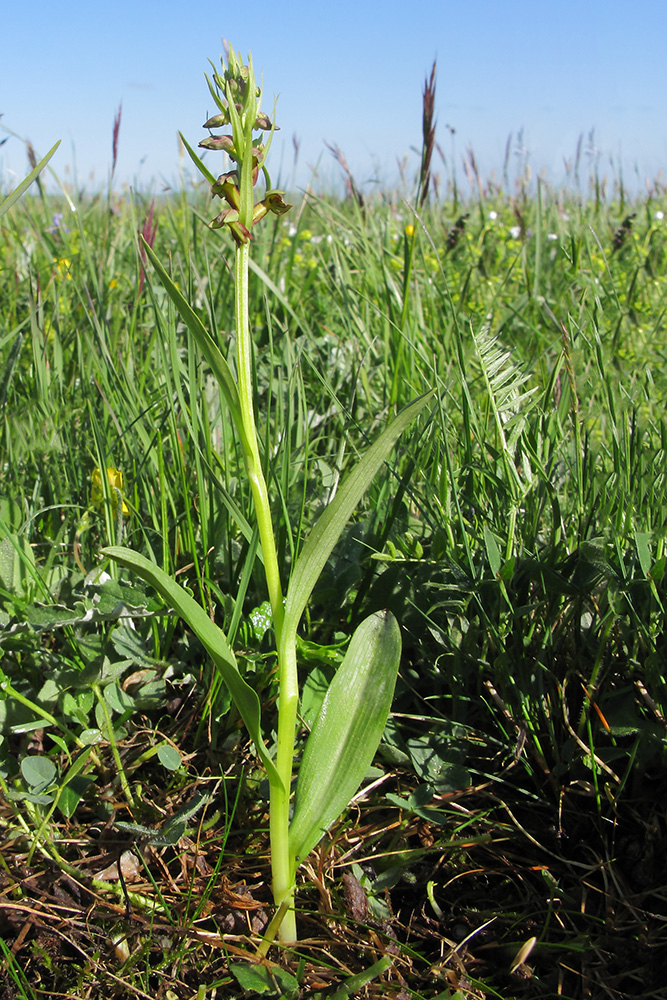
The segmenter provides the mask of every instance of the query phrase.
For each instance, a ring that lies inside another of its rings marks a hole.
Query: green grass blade
[[[0,204],[0,216],[1,218],[24,193],[36,179],[40,173],[54,154],[60,144],[60,139],[38,164],[34,168],[31,172]]]
[[[143,579],[152,585],[187,624],[201,641],[218,669],[243,720],[264,765],[274,781],[279,781],[277,773],[263,741],[261,730],[260,705],[257,694],[245,681],[240,674],[235,657],[222,630],[212,622],[204,609],[191,595],[153,563],[138,553],[123,547],[107,547],[102,550],[103,555],[108,556],[127,568],[135,572]]]
[[[353,636],[345,657],[328,690],[304,751],[297,783],[294,812],[289,835],[291,857],[303,860],[350,802],[370,767],[384,730],[391,706],[401,654],[401,634],[397,621],[389,611],[372,614],[359,625]]]

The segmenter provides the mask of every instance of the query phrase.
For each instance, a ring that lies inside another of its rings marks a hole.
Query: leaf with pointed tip
[[[214,176],[208,169],[196,152],[190,145],[185,138],[182,133],[179,132],[179,137],[192,161],[195,166],[206,180],[212,185],[216,184],[216,179]]]
[[[298,557],[291,574],[285,606],[284,631],[287,636],[294,635],[303,612],[328,558],[360,500],[401,435],[410,423],[421,411],[433,395],[433,390],[408,404],[374,442],[342,481],[334,498],[325,509],[312,529]]]
[[[389,611],[369,615],[356,629],[344,659],[333,678],[305,747],[297,781],[294,812],[289,832],[290,856],[302,861],[349,804],[368,771],[380,742],[391,707],[401,654],[401,636],[397,621]]]
[[[123,547],[108,547],[101,550],[102,554],[108,556],[127,568],[132,570],[153,586],[188,625],[201,641],[218,669],[256,747],[258,754],[272,781],[281,782],[278,774],[265,746],[261,731],[261,718],[259,698],[253,688],[248,685],[241,675],[234,655],[222,630],[211,620],[202,606],[182,587],[157,566],[138,553]]]
[[[231,368],[201,321],[188,302],[176,286],[151,247],[142,237],[142,245],[154,268],[162,284],[196,343],[216,377],[232,416],[236,428],[245,443],[245,437],[241,415],[237,386]]]
[[[31,172],[5,199],[0,202],[0,217],[2,217],[9,209],[23,194],[38,176],[56,151],[60,144],[60,139],[34,168]]]

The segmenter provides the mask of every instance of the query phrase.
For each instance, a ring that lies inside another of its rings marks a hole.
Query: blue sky
[[[361,186],[371,187],[374,177],[391,184],[397,177],[396,161],[408,153],[413,173],[421,140],[421,90],[434,58],[438,59],[436,108],[439,142],[449,165],[436,158],[434,168],[444,176],[455,160],[460,185],[466,186],[460,158],[471,144],[484,174],[501,173],[507,137],[520,131],[534,172],[545,166],[554,181],[563,175],[563,158],[573,158],[578,138],[594,130],[601,173],[613,173],[609,158],[623,163],[626,180],[655,176],[667,162],[665,99],[667,95],[667,6],[660,0],[453,0],[359,0],[267,2],[117,0],[112,4],[35,2],[10,5],[3,13],[3,50],[0,65],[0,125],[31,141],[41,155],[59,138],[63,142],[52,163],[59,176],[89,188],[106,184],[110,172],[112,119],[122,101],[117,180],[157,191],[179,182],[178,130],[194,145],[205,134],[200,126],[213,108],[204,78],[209,58],[218,62],[224,36],[245,55],[251,49],[257,73],[263,73],[266,111],[279,93],[277,120],[282,130],[269,159],[274,182],[306,184],[315,168],[326,185],[340,174],[324,142],[341,147]],[[12,136],[0,149],[0,177],[5,190],[27,171],[24,145]],[[297,171],[293,173],[293,138],[301,143]]]

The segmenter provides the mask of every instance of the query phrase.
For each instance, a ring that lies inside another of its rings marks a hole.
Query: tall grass
[[[616,809],[650,764],[664,763],[667,480],[665,337],[667,232],[662,199],[586,200],[541,183],[534,198],[480,185],[468,202],[431,198],[417,210],[391,192],[359,202],[307,193],[289,222],[279,218],[256,233],[249,307],[252,336],[264,359],[255,384],[280,558],[287,568],[342,476],[388,416],[430,387],[438,392],[428,426],[408,433],[358,509],[350,536],[337,547],[313,595],[303,641],[316,668],[334,660],[339,634],[379,607],[396,611],[405,633],[401,686],[402,741],[413,736],[421,718],[455,721],[485,734],[520,762],[522,795],[557,805],[565,784],[587,789],[600,816]],[[199,187],[156,199],[130,194],[103,200],[29,197],[13,207],[0,228],[0,402],[4,417],[0,454],[0,598],[4,671],[35,704],[58,656],[80,672],[111,649],[111,628],[91,652],[85,625],[58,632],[51,649],[16,630],[35,605],[77,606],[102,546],[122,542],[149,556],[188,585],[228,635],[267,704],[276,696],[265,632],[257,622],[266,594],[238,440],[225,417],[218,388],[161,286],[143,269],[137,235],[151,219],[156,253],[216,338],[233,351],[232,244],[205,231],[206,193]],[[204,705],[195,741],[224,744],[237,730],[228,700],[199,652],[163,611],[137,628],[153,666],[180,657],[196,674]],[[111,466],[122,471],[129,514],[120,525],[111,504],[90,505],[91,473]],[[18,735],[10,705],[1,716],[4,758],[19,759]],[[65,688],[48,695],[55,715],[66,715]],[[622,241],[614,236],[632,212]]]

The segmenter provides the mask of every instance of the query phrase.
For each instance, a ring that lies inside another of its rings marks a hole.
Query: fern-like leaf
[[[525,386],[530,376],[512,360],[511,353],[490,332],[490,326],[487,322],[479,332],[471,331],[477,357],[480,367],[503,461],[513,488],[522,492],[522,482],[516,465],[521,464],[526,478],[531,480],[531,473],[527,455],[521,444],[528,413],[534,404],[536,387],[526,390]]]

